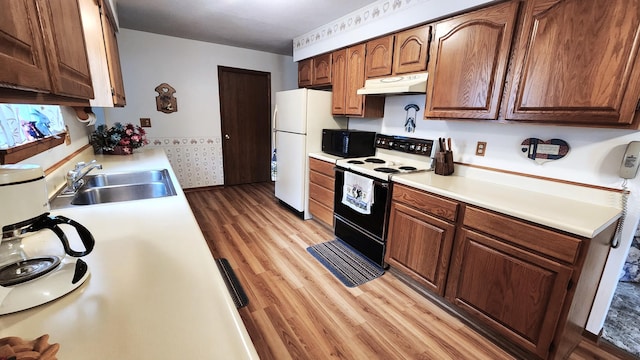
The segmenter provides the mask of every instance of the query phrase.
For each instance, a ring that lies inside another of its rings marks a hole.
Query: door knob
[[[228,140],[230,139],[230,136],[227,134],[225,134],[225,139]]]

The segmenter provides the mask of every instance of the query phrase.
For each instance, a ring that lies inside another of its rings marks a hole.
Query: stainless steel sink
[[[90,175],[84,176],[85,183],[74,193],[69,193],[62,191],[53,198],[50,204],[52,209],[62,208],[77,205],[88,205],[156,198],[176,195],[176,192],[167,169],[162,170],[155,170],[131,172],[109,173]]]
[[[98,187],[81,188],[76,194],[71,201],[71,205],[87,205],[104,203],[126,201],[163,197],[175,195],[175,191],[167,187],[165,183],[161,182],[153,182],[149,183]]]
[[[109,173],[101,174],[97,174],[85,176],[85,182],[84,187],[89,188],[109,186],[122,185],[139,184],[157,182],[163,182],[167,179],[169,179],[169,175],[168,170],[164,169],[165,170],[154,170],[134,172]]]

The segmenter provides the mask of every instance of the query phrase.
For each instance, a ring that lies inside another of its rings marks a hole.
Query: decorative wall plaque
[[[566,156],[570,150],[569,145],[566,141],[559,139],[543,140],[535,138],[528,138],[523,141],[521,145],[521,152],[528,158],[535,161],[540,164],[553,160],[557,160]]]
[[[156,98],[157,111],[160,111],[164,113],[170,113],[177,112],[177,99],[173,95],[176,91],[173,87],[165,83],[162,83],[155,88],[155,91],[158,92],[158,96]]]

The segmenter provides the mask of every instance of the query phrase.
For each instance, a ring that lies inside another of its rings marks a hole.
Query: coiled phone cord
[[[627,188],[627,179],[624,179],[622,185],[623,189],[622,190],[621,203],[622,209],[621,216],[619,220],[617,225],[615,234],[610,244],[613,249],[620,247],[620,239],[622,230],[627,213],[628,198],[630,192]]]

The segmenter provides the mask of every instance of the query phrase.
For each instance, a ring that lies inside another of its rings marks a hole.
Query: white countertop
[[[336,161],[340,159],[344,159],[342,157],[336,156],[330,154],[324,153],[309,153],[308,155],[313,158],[327,162],[335,164]]]
[[[94,173],[169,168],[178,196],[77,207],[53,211],[51,215],[64,215],[82,224],[92,232],[96,242],[93,252],[82,259],[88,264],[91,275],[79,289],[50,303],[14,314],[0,316],[0,337],[15,336],[30,340],[45,334],[50,334],[50,343],[60,343],[58,359],[258,359],[257,353],[232,300],[184,195],[165,155],[161,150],[146,149],[131,156],[95,156],[104,169]]]
[[[466,176],[443,176],[430,172],[393,175],[393,181],[419,189],[481,207],[588,238],[592,238],[618,219],[621,213],[620,208],[590,202],[582,201],[570,196],[569,192],[574,191],[582,193],[589,190],[597,197],[599,190],[580,189],[576,186],[564,186],[567,196],[559,196],[548,191],[552,185],[550,181],[538,180],[538,185],[527,188],[513,186]]]

